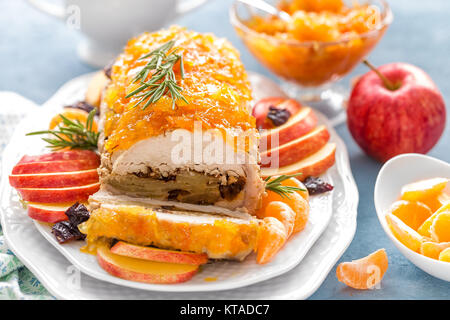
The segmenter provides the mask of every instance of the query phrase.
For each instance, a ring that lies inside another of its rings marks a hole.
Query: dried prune
[[[64,108],[73,108],[83,110],[89,113],[94,109],[96,109],[96,115],[99,115],[99,109],[94,106],[90,104],[85,101],[79,101],[75,103],[70,105],[64,106]]]
[[[74,240],[83,240],[85,239],[85,235],[80,232],[76,226],[75,227],[69,222],[71,221],[63,221],[56,223],[52,228],[52,232],[54,235],[56,239],[60,244],[68,242]]]
[[[330,184],[317,177],[309,177],[303,182],[307,189],[309,193],[309,194],[314,195],[324,193],[333,190],[334,187]]]
[[[280,109],[273,106],[269,106],[269,111],[267,115],[267,118],[272,121],[273,125],[275,126],[279,126],[287,122],[291,116],[291,112],[287,109]]]
[[[83,222],[87,221],[89,219],[90,215],[89,211],[87,209],[84,205],[77,202],[69,208],[67,209],[65,213],[68,217],[72,225],[77,226]]]
[[[69,220],[56,223],[52,228],[52,232],[59,244],[74,240],[85,240],[85,235],[78,230],[78,225],[88,220],[90,216],[90,213],[84,205],[77,202],[69,208],[65,212]]]

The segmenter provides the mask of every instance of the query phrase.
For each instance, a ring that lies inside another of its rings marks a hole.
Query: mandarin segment
[[[431,236],[434,241],[441,242],[450,242],[450,212],[448,211],[444,211],[446,212],[439,213],[434,220],[431,226],[430,231]]]
[[[391,231],[396,238],[404,245],[410,249],[416,252],[420,252],[421,245],[424,239],[421,235],[407,225],[397,217],[390,213],[386,213],[386,220]]]
[[[256,249],[257,257],[257,264],[264,264],[270,262],[278,252],[284,245],[287,239],[287,234],[286,230],[284,226],[278,219],[271,217],[267,217],[263,219],[263,220],[261,225]]]
[[[445,249],[440,253],[439,258],[440,261],[449,262],[450,262],[450,248],[447,248]]]
[[[381,249],[363,258],[349,262],[340,263],[336,270],[336,275],[339,281],[345,283],[346,285],[355,289],[369,289],[375,287],[382,279],[388,267],[388,258],[385,249]]]
[[[430,258],[438,260],[439,258],[440,253],[444,250],[448,248],[450,248],[450,242],[444,242],[440,243],[428,241],[423,243],[422,244],[420,250],[421,254]]]
[[[272,217],[277,219],[282,222],[285,227],[288,237],[291,235],[294,229],[296,213],[291,209],[291,207],[284,203],[280,201],[273,201],[266,206],[265,213],[265,217]]]
[[[424,221],[432,215],[432,211],[424,204],[420,202],[413,202],[404,200],[400,200],[393,203],[390,208],[390,212],[401,220],[407,225],[413,229],[416,230],[422,225]]]
[[[449,180],[446,178],[433,178],[429,179],[423,180],[405,185],[402,189],[401,194],[401,200],[418,201],[426,201],[436,196],[442,192],[446,186]]]
[[[295,177],[291,177],[290,179],[286,179],[280,183],[284,186],[290,186],[299,188],[305,190],[303,191],[299,191],[301,190],[295,191],[307,201],[309,200],[309,193],[305,185]]]
[[[427,237],[431,237],[431,228],[432,224],[437,216],[438,215],[443,212],[449,211],[450,213],[450,203],[447,203],[440,208],[431,216],[426,220],[424,222],[417,230],[420,235]]]
[[[75,108],[65,108],[60,114],[56,115],[52,118],[50,122],[49,127],[50,130],[54,129],[57,125],[62,124],[63,121],[60,115],[62,115],[70,120],[77,120],[81,122],[83,124],[85,124],[87,119],[89,115],[89,113],[83,110]],[[94,119],[92,126],[93,131],[97,132],[97,130],[98,130],[96,121]]]

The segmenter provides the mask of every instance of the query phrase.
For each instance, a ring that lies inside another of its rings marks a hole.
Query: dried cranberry
[[[85,235],[78,230],[78,225],[85,221],[89,219],[90,215],[89,211],[87,209],[83,204],[76,203],[67,209],[65,213],[69,219],[68,221],[62,221],[57,223],[52,227],[52,231],[57,241],[61,244],[69,241],[76,240],[85,240]]]
[[[268,119],[271,120],[274,126],[279,126],[287,122],[291,116],[291,112],[287,109],[279,109],[273,106],[270,106],[269,109],[267,116]]]
[[[327,192],[333,190],[334,187],[330,184],[317,177],[309,177],[303,182],[306,187],[308,190],[309,194],[313,195]]]
[[[79,101],[71,105],[64,106],[64,108],[73,108],[83,110],[89,113],[94,109],[96,109],[96,115],[99,115],[99,109],[94,106],[90,104],[85,101]]]

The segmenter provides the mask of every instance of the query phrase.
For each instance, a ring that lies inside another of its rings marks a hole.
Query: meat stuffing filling
[[[127,195],[139,197],[147,197],[159,200],[175,201],[184,203],[210,205],[222,200],[230,201],[236,199],[244,188],[246,182],[246,178],[241,176],[236,176],[227,173],[214,175],[210,175],[194,171],[180,170],[173,174],[163,176],[158,173],[149,170],[149,174],[140,172],[126,175],[109,174],[102,177],[102,184],[105,183],[109,185],[119,192]]]

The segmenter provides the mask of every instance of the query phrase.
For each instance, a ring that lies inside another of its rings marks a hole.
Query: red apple
[[[406,153],[426,153],[437,143],[443,132],[446,120],[446,113],[444,101],[438,89],[429,76],[422,70],[412,65],[404,63],[393,63],[381,66],[378,70],[367,62],[364,62],[373,69],[361,77],[354,87],[349,100],[347,113],[349,130],[356,141],[365,152],[376,159],[383,162],[399,154]]]
[[[156,262],[140,259],[132,258],[115,254],[110,251],[108,247],[104,246],[99,246],[97,249],[97,260],[100,266],[106,271],[112,275],[118,277],[128,280],[147,283],[156,283],[161,284],[180,283],[190,280],[197,272],[199,267],[197,265],[193,265],[169,263]]]
[[[98,183],[88,185],[65,188],[17,188],[17,190],[23,200],[26,201],[44,203],[61,203],[82,201],[86,201],[90,195],[98,191],[100,186],[101,185]]]
[[[178,251],[161,249],[152,247],[141,246],[119,241],[111,249],[112,253],[133,258],[141,259],[158,262],[175,263],[197,265],[204,264],[208,262],[208,257],[206,254],[202,254]]]
[[[97,169],[92,169],[83,171],[67,172],[46,173],[34,174],[29,174],[9,175],[9,181],[11,186],[17,188],[60,188],[86,185],[94,183],[99,181]]]
[[[256,125],[257,129],[270,129],[275,127],[270,119],[267,118],[270,107],[274,107],[278,109],[283,109],[288,110],[291,116],[292,116],[299,112],[302,107],[296,100],[279,97],[270,97],[259,100],[252,109],[252,114],[256,119]]]
[[[315,127],[317,123],[317,119],[312,109],[308,107],[304,107],[298,112],[290,118],[287,122],[280,126],[276,127],[272,129],[261,131],[260,152],[271,148],[272,140],[276,141],[278,138],[278,144],[282,145],[302,136],[308,133]]]
[[[328,141],[330,137],[329,133],[326,127],[322,125],[313,130],[307,134],[287,143],[269,150],[261,153],[261,167],[270,167],[276,165],[277,161],[280,168],[297,162],[304,158],[305,158],[321,149]],[[278,161],[273,158],[278,157]]]

